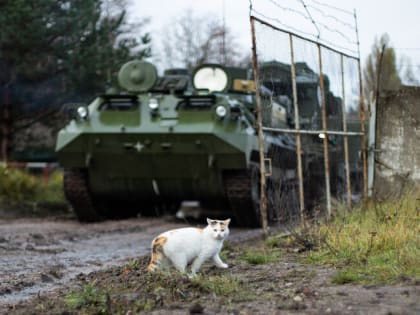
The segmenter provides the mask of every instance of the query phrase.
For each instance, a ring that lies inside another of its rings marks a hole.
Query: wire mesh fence
[[[294,32],[277,18],[271,18],[251,6],[251,27],[253,39],[254,74],[258,82],[259,112],[261,116],[261,128],[264,132],[262,140],[266,162],[263,168],[267,176],[262,190],[265,194],[266,203],[261,203],[261,212],[267,212],[267,220],[272,223],[294,223],[316,215],[322,211],[329,217],[339,203],[351,207],[352,202],[363,195],[366,174],[365,167],[364,129],[363,102],[359,58],[355,57],[350,49],[334,48],[327,45],[328,40],[321,39],[320,31],[325,25],[318,26],[307,7],[303,5],[304,13],[301,12],[305,22],[313,23],[318,33],[316,39]],[[266,1],[271,5],[273,10],[288,11],[296,15],[298,9],[282,7],[277,1]],[[318,12],[312,7],[311,12]],[[325,20],[327,15],[322,11]]]

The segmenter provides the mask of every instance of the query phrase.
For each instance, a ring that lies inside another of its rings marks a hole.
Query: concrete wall
[[[404,187],[411,182],[420,187],[420,87],[402,87],[399,91],[388,91],[384,96],[379,99],[379,103],[377,107],[376,136],[375,175],[374,187],[375,193],[380,196],[385,196],[391,194],[399,194]]]

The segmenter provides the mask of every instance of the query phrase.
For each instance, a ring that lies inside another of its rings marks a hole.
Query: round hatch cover
[[[118,81],[121,87],[125,89],[130,92],[144,92],[149,90],[155,83],[157,79],[157,72],[156,68],[153,64],[143,61],[135,60],[127,63],[122,66],[118,74]]]

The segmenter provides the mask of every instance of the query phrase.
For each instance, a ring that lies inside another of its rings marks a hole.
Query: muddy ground
[[[199,278],[193,279],[175,273],[150,275],[145,272],[151,238],[166,229],[187,225],[172,218],[156,219],[144,218],[89,224],[79,224],[71,215],[58,217],[14,219],[16,218],[0,219],[0,314],[135,314],[139,313],[170,314],[202,313],[209,314],[420,314],[420,286],[414,279],[402,279],[399,284],[390,286],[376,285],[334,285],[330,280],[337,270],[298,263],[304,253],[297,253],[295,248],[278,248],[274,260],[254,262],[246,257],[251,253],[260,252],[264,243],[257,241],[260,230],[232,229],[231,235],[222,256],[230,266],[228,270],[219,270],[209,264],[205,265]],[[76,298],[70,292],[79,292]]]

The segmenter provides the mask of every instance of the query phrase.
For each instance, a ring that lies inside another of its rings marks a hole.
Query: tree
[[[370,54],[367,59],[364,71],[365,87],[365,92],[367,96],[372,92],[376,95],[381,93],[381,91],[398,89],[401,85],[401,79],[399,75],[396,63],[396,56],[395,51],[390,44],[390,39],[388,34],[383,34],[379,40],[376,38]]]
[[[184,67],[190,69],[203,63],[219,63],[229,66],[238,65],[246,62],[246,57],[241,57],[240,50],[230,29],[213,16],[197,16],[189,9],[185,14],[175,19],[166,27],[162,44],[163,48],[163,61],[167,67]]]
[[[140,21],[136,25],[128,24],[125,11],[126,4],[124,0],[4,0],[0,2],[0,66],[0,115],[7,112],[8,121],[2,121],[3,126],[8,125],[10,130],[3,131],[3,140],[9,134],[31,125],[34,119],[38,120],[49,115],[53,110],[57,110],[64,102],[75,101],[87,101],[98,93],[104,91],[106,83],[116,80],[116,74],[122,64],[131,59],[151,56],[151,39],[148,33],[140,32],[146,21]]]

